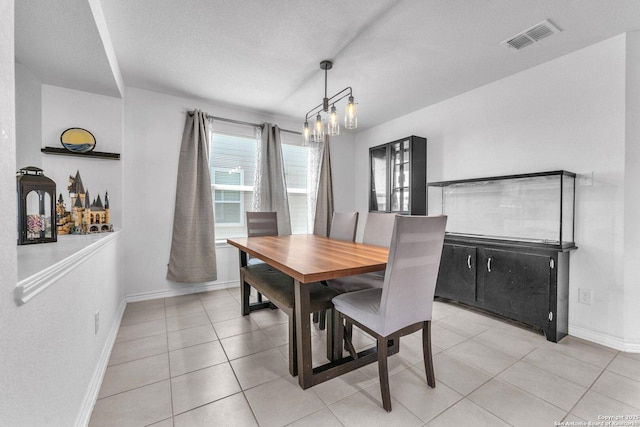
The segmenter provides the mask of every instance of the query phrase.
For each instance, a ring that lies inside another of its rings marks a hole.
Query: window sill
[[[18,283],[15,289],[15,300],[18,305],[24,304],[61,278],[106,245],[120,237],[121,231],[117,231],[110,233],[82,235],[68,235],[58,236],[58,241],[54,243],[49,243],[18,246],[17,252],[18,256]]]
[[[215,247],[217,248],[234,247],[227,243],[227,239],[225,237],[224,239],[216,240],[215,243]]]

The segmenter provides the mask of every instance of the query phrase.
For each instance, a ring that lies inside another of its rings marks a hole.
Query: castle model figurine
[[[56,204],[57,224],[57,232],[59,235],[66,234],[80,234],[112,232],[114,228],[110,222],[110,213],[108,192],[105,192],[104,205],[99,195],[90,203],[89,192],[85,190],[78,170],[75,177],[69,175],[69,180],[70,184],[68,188],[71,205],[70,211],[67,211],[62,194],[61,193]]]

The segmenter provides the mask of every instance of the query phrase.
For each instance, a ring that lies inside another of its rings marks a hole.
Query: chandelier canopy
[[[323,102],[310,110],[306,115],[302,134],[303,136],[305,145],[311,142],[317,143],[324,141],[325,133],[330,136],[334,136],[339,135],[340,128],[339,121],[335,104],[343,99],[348,97],[348,102],[345,108],[345,112],[344,125],[346,129],[353,129],[357,128],[357,105],[354,100],[351,87],[347,87],[330,97],[327,94],[327,71],[333,68],[333,64],[331,60],[324,60],[320,62],[320,69],[324,70],[325,74],[325,89]],[[317,115],[311,129],[309,125],[309,117],[313,117],[313,115]],[[329,113],[328,121],[322,120],[321,112]]]

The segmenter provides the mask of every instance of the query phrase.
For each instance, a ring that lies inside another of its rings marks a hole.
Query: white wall
[[[39,81],[28,68],[21,64],[16,62],[15,67],[15,83],[17,96],[16,101],[16,171],[22,167],[31,166],[42,167],[42,162],[40,150],[42,139],[41,135],[42,123],[41,83]]]
[[[173,221],[178,160],[186,112],[198,108],[212,115],[255,123],[267,121],[278,124],[283,129],[298,130],[302,124],[288,119],[249,112],[213,104],[127,87],[125,101],[123,162],[124,172],[124,203],[126,210],[124,217],[127,293],[130,300],[154,298],[182,293],[188,293],[209,286],[224,286],[238,283],[238,261],[237,250],[223,245],[217,248],[218,281],[211,283],[194,285],[174,283],[166,280],[166,268],[169,256]],[[353,140],[351,135],[333,138],[331,144],[336,210],[352,210],[353,154]]]
[[[625,35],[621,35],[517,74],[391,121],[356,135],[356,184],[355,191],[357,208],[362,211],[367,208],[368,177],[367,173],[368,147],[414,134],[428,138],[428,181],[438,181],[563,169],[578,173],[593,172],[593,187],[577,187],[575,240],[579,249],[571,254],[569,333],[620,347],[630,331],[624,328],[625,285],[624,278],[625,140]],[[577,304],[578,288],[591,289],[592,305]]]
[[[640,247],[640,221],[640,199],[637,185],[640,181],[640,119],[640,56],[640,32],[627,33],[626,48],[627,61],[626,76],[626,134],[625,157],[625,198],[624,211],[625,215],[624,230],[625,239],[624,250],[624,295],[625,307],[624,311],[625,337],[629,341],[640,343],[640,311],[638,308],[640,300]]]
[[[0,425],[18,425],[22,406],[19,402],[25,396],[13,394],[12,385],[17,380],[13,366],[18,359],[9,346],[13,340],[15,307],[13,300],[13,290],[17,282],[16,225],[15,163],[16,159],[15,113],[14,13],[14,0],[2,0],[0,4],[0,151],[0,205],[4,208],[0,209],[0,244],[0,336],[1,349],[0,353],[0,415]],[[18,325],[19,330],[24,330]]]
[[[354,168],[355,148],[355,134],[348,134],[341,129],[342,135],[338,138],[332,138],[330,141],[330,151],[334,201],[334,209],[339,212],[356,211],[356,203],[354,198],[355,190],[355,172]],[[360,213],[359,223],[363,223],[364,219],[362,216],[367,212],[362,210]]]

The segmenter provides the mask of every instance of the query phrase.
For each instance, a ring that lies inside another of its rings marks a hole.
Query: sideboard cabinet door
[[[551,257],[544,255],[532,254],[485,248],[480,248],[478,258],[480,264],[478,268],[478,293],[477,298],[481,305],[499,314],[536,326],[545,328],[548,322],[551,281]]]
[[[472,246],[447,244],[444,244],[437,282],[436,289],[436,296],[442,297],[462,302],[474,303],[476,299],[476,248]]]

